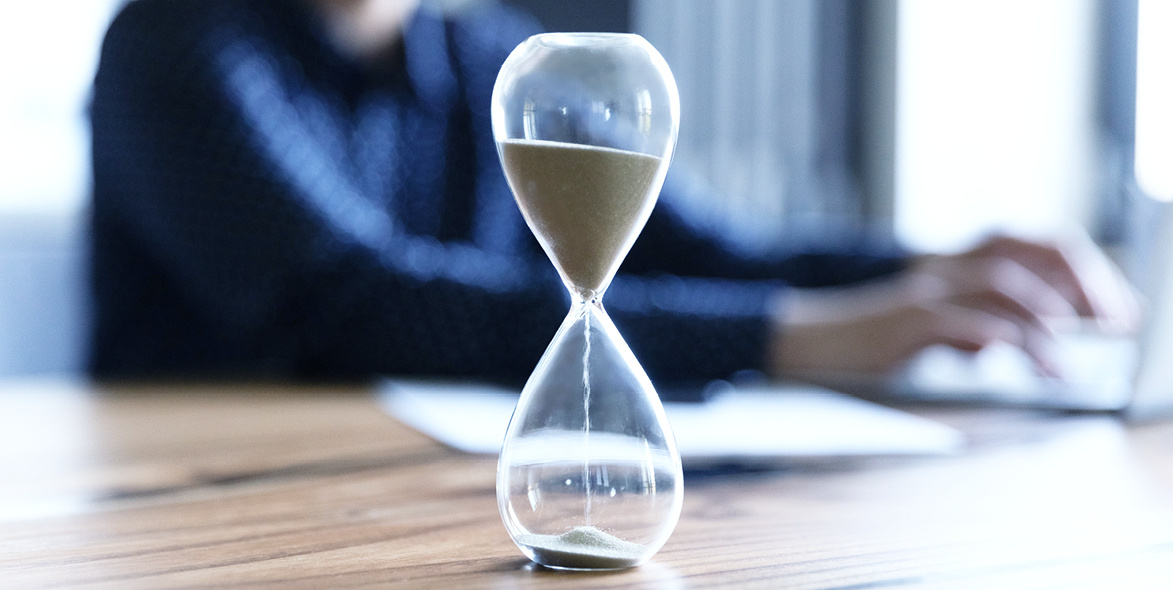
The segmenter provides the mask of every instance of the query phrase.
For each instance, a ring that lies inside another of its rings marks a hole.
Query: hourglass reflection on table
[[[492,98],[492,125],[504,171],[524,218],[557,269],[573,300],[569,313],[523,389],[506,434],[498,463],[497,494],[501,516],[512,539],[529,558],[544,566],[567,569],[618,569],[640,564],[662,547],[679,519],[683,495],[680,457],[662,406],[652,384],[604,310],[602,296],[654,207],[675,145],[679,121],[679,101],[673,77],[660,54],[641,36],[626,34],[555,34],[534,35],[514,50],[499,72]]]

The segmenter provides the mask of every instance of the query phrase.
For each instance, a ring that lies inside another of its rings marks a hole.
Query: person
[[[93,88],[91,115],[93,138],[92,280],[95,313],[90,371],[99,378],[216,378],[359,379],[380,375],[447,375],[519,383],[528,376],[568,310],[568,294],[521,218],[500,168],[490,128],[489,100],[496,73],[510,50],[538,28],[525,16],[488,2],[458,17],[443,17],[409,0],[139,0],[126,5],[107,31]],[[1135,322],[1135,304],[1114,267],[1095,249],[998,237],[960,255],[917,257],[852,238],[820,250],[774,256],[748,255],[682,210],[677,197],[688,188],[670,176],[656,208],[605,296],[608,312],[654,382],[692,382],[723,378],[749,369],[774,377],[812,370],[884,371],[935,342],[972,350],[1003,340],[1035,351],[1057,321],[1084,316],[1119,326]]]

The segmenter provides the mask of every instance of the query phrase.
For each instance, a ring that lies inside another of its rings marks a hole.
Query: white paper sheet
[[[685,466],[729,462],[767,462],[798,458],[952,454],[964,449],[965,439],[961,432],[946,425],[832,391],[804,385],[764,385],[718,394],[705,403],[664,403]],[[480,384],[461,382],[388,380],[381,389],[380,402],[389,413],[411,427],[455,449],[471,453],[498,454],[510,418],[518,397],[517,392]]]

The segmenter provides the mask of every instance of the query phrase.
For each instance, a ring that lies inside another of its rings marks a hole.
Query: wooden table
[[[918,412],[961,428],[970,435],[971,449],[956,457],[849,460],[798,464],[769,471],[688,475],[683,516],[672,538],[649,564],[624,572],[575,574],[546,570],[528,563],[509,539],[498,516],[494,493],[495,457],[463,456],[419,435],[381,412],[369,388],[267,385],[99,386],[73,382],[27,381],[0,383],[0,588],[76,587],[155,588],[214,586],[459,588],[1006,588],[1173,588],[1173,423],[1126,427],[1110,417],[922,408]]]

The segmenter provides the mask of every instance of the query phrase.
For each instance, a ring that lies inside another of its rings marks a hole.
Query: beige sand
[[[505,172],[518,203],[529,225],[564,277],[580,297],[589,300],[601,294],[645,223],[657,196],[653,190],[662,159],[654,156],[612,149],[544,141],[508,140],[499,145]]]
[[[647,546],[625,541],[595,527],[589,526],[579,526],[561,535],[523,535],[516,540],[532,550],[536,561],[550,567],[574,569],[619,569],[634,566],[642,560],[647,552]]]

